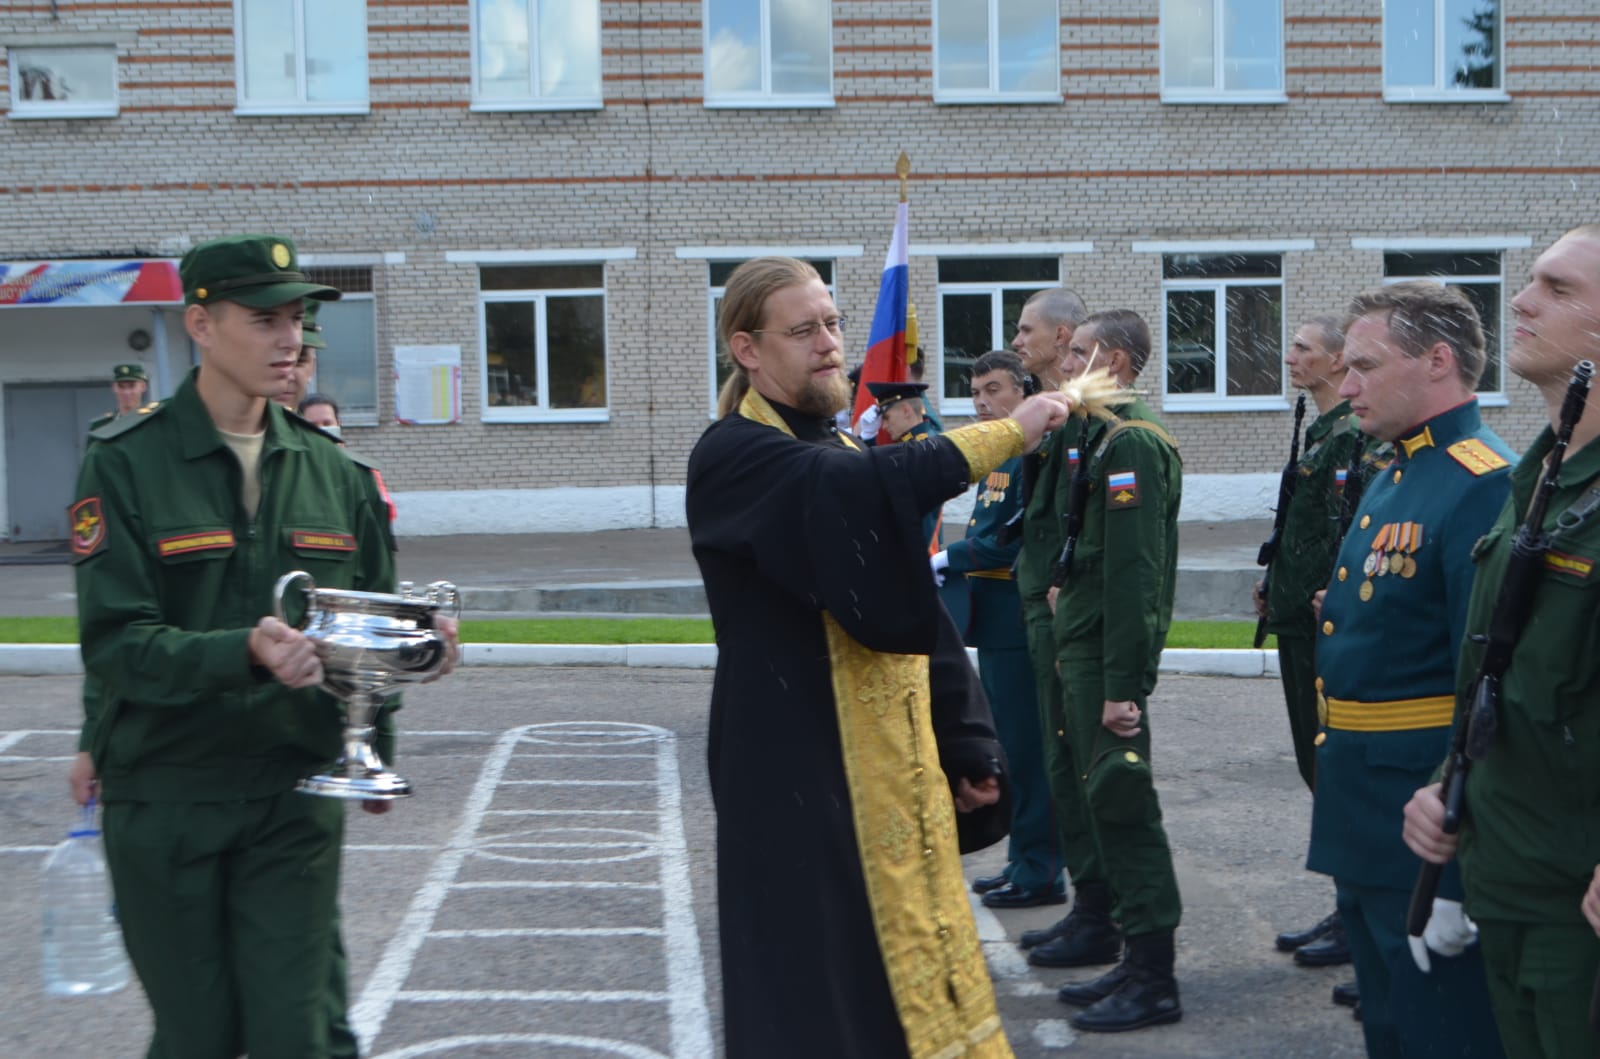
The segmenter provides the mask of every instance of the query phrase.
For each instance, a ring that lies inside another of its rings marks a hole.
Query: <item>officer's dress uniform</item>
[[[1022,458],[1013,458],[989,474],[981,484],[966,537],[948,545],[948,577],[965,591],[967,620],[963,631],[966,644],[977,649],[980,678],[991,706],[998,735],[1009,761],[1012,807],[1007,876],[1014,888],[1031,891],[1060,888],[1061,865],[1042,751],[1033,673],[1029,659],[1020,598],[1010,569],[1022,545],[1019,539],[1003,545],[998,542],[999,533],[1020,507]]]
[[[1499,1055],[1480,954],[1475,945],[1458,957],[1432,956],[1432,973],[1425,975],[1415,967],[1406,940],[1406,908],[1421,864],[1401,840],[1404,806],[1415,790],[1429,783],[1448,748],[1456,671],[1473,577],[1471,550],[1504,502],[1509,486],[1507,446],[1481,422],[1475,398],[1428,421],[1395,443],[1395,460],[1370,486],[1341,548],[1323,605],[1315,653],[1325,721],[1318,740],[1309,869],[1332,876],[1361,994],[1363,1029],[1370,1057]],[[1460,901],[1460,873],[1451,865],[1444,873],[1438,896]]]
[[[1147,698],[1157,683],[1159,661],[1171,620],[1177,561],[1177,520],[1183,475],[1176,446],[1147,405],[1137,400],[1120,409],[1118,423],[1087,419],[1077,446],[1088,465],[1090,485],[1072,570],[1057,600],[1053,631],[1063,690],[1063,709],[1093,834],[1115,899],[1115,914],[1131,944],[1143,936],[1170,935],[1181,918],[1181,902],[1150,765],[1152,727]],[[1123,739],[1102,726],[1105,701],[1135,701],[1141,712],[1140,735]]]
[[[1478,924],[1491,997],[1507,1054],[1516,1057],[1600,1056],[1600,1036],[1586,1021],[1591,992],[1600,964],[1600,942],[1579,907],[1600,858],[1600,491],[1600,444],[1592,442],[1565,460],[1542,528],[1557,532],[1544,562],[1543,577],[1502,685],[1496,742],[1470,772],[1460,852],[1467,910]],[[1487,634],[1514,535],[1540,479],[1554,436],[1547,428],[1511,474],[1511,499],[1474,553],[1477,572],[1466,625],[1469,634]],[[1469,641],[1463,648],[1457,688],[1461,710],[1468,703],[1483,648]]]
[[[249,630],[270,610],[272,585],[286,570],[306,569],[321,587],[393,591],[394,573],[383,513],[370,500],[368,476],[323,434],[268,402],[260,463],[260,501],[253,515],[242,508],[239,462],[217,431],[195,388],[196,370],[156,412],[103,427],[84,459],[71,519],[85,669],[106,687],[101,705],[85,718],[84,739],[100,778],[107,856],[127,947],[157,1016],[151,1057],[308,1056],[329,1055],[329,1001],[344,804],[294,792],[296,780],[333,762],[342,744],[341,708],[321,689],[289,689],[248,663]],[[379,722],[379,751],[392,756],[393,721],[386,711]]]
[[[930,553],[940,551],[939,539],[942,516],[942,509],[937,508],[922,517],[922,538]],[[942,432],[925,416],[918,424],[893,439],[893,443],[903,443],[920,441],[939,436]],[[875,441],[879,444],[885,444],[884,434],[881,430]]]

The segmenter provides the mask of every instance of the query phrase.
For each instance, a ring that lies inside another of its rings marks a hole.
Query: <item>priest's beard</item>
[[[819,418],[831,418],[850,402],[850,386],[848,381],[840,372],[823,378],[814,378],[800,394],[795,404],[796,410],[808,416]]]

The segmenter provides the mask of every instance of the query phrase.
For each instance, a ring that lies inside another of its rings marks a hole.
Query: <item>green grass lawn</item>
[[[463,622],[462,637],[468,643],[581,643],[604,644],[659,643],[704,643],[713,641],[711,621],[704,619],[660,618],[604,619],[602,618],[567,618],[512,620],[470,620]],[[1176,648],[1250,648],[1254,622],[1236,621],[1208,621],[1204,622],[1175,622],[1170,632],[1167,645]],[[0,617],[0,643],[74,643],[78,635],[75,617]]]

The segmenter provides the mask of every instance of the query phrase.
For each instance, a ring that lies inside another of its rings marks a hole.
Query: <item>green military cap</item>
[[[117,382],[129,380],[134,381],[149,381],[146,372],[142,365],[137,363],[116,365],[113,370],[113,381]]]
[[[299,299],[336,300],[341,294],[336,288],[310,282],[297,268],[297,258],[293,242],[285,237],[267,234],[247,234],[226,237],[206,242],[191,248],[180,261],[179,272],[187,304],[210,304],[222,301],[233,301],[251,308],[268,309]]]
[[[321,325],[317,322],[317,318],[321,302],[313,299],[308,299],[305,303],[302,325],[302,345],[315,349],[327,349],[326,343],[322,336]]]

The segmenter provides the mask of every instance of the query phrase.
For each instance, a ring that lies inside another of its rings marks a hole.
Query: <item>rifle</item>
[[[1087,503],[1091,481],[1089,471],[1090,457],[1084,449],[1090,427],[1090,420],[1085,416],[1079,437],[1079,458],[1070,484],[1069,503],[1065,522],[1066,534],[1064,544],[1051,579],[1051,586],[1059,589],[1065,585],[1070,576],[1077,543],[1083,527],[1083,510]]]
[[[1472,634],[1471,641],[1485,646],[1469,695],[1466,716],[1457,718],[1449,753],[1441,774],[1441,796],[1446,810],[1442,827],[1446,835],[1458,834],[1465,812],[1465,788],[1473,762],[1484,758],[1492,747],[1497,731],[1497,711],[1502,680],[1510,665],[1512,654],[1530,613],[1535,593],[1542,579],[1544,559],[1553,539],[1542,527],[1573,430],[1584,410],[1596,366],[1586,359],[1576,365],[1562,406],[1554,443],[1524,520],[1517,528],[1489,622],[1488,634]],[[1424,861],[1410,899],[1407,918],[1409,940],[1413,953],[1420,950],[1444,865]]]
[[[1302,391],[1297,397],[1294,415],[1294,423],[1289,460],[1281,473],[1273,526],[1270,536],[1261,546],[1256,560],[1258,565],[1267,568],[1263,576],[1260,593],[1264,606],[1268,596],[1271,574],[1270,565],[1278,554],[1290,504],[1297,487],[1302,425],[1306,406],[1306,394]],[[1265,610],[1258,620],[1252,645],[1258,649],[1263,645],[1266,635],[1267,616]]]

